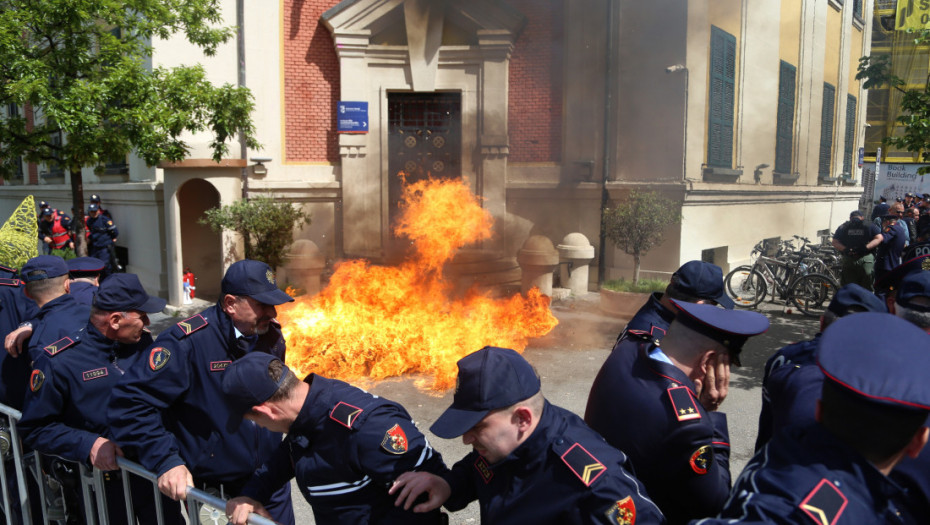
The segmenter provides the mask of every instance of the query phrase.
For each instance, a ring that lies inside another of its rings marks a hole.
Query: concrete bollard
[[[316,244],[309,240],[297,240],[292,245],[284,265],[287,281],[293,286],[304,289],[307,295],[316,295],[321,290],[321,281],[320,277],[325,267],[325,258]]]
[[[529,237],[517,254],[517,259],[522,271],[521,291],[526,294],[533,286],[538,287],[543,294],[551,297],[553,292],[553,283],[552,274],[559,261],[559,255],[553,244],[547,237],[539,235]]]
[[[582,233],[570,233],[564,237],[561,243],[556,247],[560,257],[560,275],[562,287],[568,287],[572,295],[583,295],[588,292],[589,266],[594,257],[594,248]]]

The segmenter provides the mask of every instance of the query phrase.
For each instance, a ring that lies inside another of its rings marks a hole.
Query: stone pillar
[[[286,270],[287,279],[290,284],[304,290],[306,294],[311,296],[319,293],[321,289],[321,283],[320,276],[325,267],[325,258],[317,245],[309,240],[302,239],[293,242],[284,266]]]
[[[529,237],[517,254],[517,259],[522,271],[522,282],[521,291],[526,294],[532,287],[538,287],[544,295],[551,296],[553,292],[552,281],[552,274],[559,261],[559,253],[547,237],[539,235]]]
[[[557,247],[560,258],[560,274],[562,286],[569,289],[573,295],[582,295],[588,293],[589,266],[594,257],[594,248],[582,233],[570,233],[564,237],[562,241]]]

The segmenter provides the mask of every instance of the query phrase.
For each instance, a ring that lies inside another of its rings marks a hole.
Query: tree
[[[214,160],[219,160],[227,151],[227,140],[242,132],[249,147],[258,148],[250,115],[254,105],[249,89],[228,84],[213,87],[200,65],[169,68],[148,66],[152,39],[165,39],[181,32],[208,56],[235,34],[231,28],[221,27],[220,0],[0,0],[0,104],[31,109],[37,118],[11,114],[0,128],[0,159],[17,159],[60,166],[70,172],[79,253],[84,254],[82,167],[97,167],[133,152],[151,166],[163,160],[179,161],[189,152],[181,136],[184,132],[210,131]],[[15,169],[15,162],[0,162],[0,175],[7,179]]]
[[[605,237],[620,249],[634,258],[633,284],[638,283],[640,277],[641,257],[663,242],[664,231],[668,226],[681,222],[681,215],[675,202],[664,198],[652,191],[644,191],[632,190],[627,201],[613,208],[606,208],[603,213],[603,226],[605,230]]]
[[[224,229],[240,233],[245,240],[245,257],[262,261],[274,269],[283,263],[287,248],[293,241],[295,225],[310,224],[311,217],[290,203],[275,201],[273,197],[259,196],[248,200],[240,200],[226,206],[207,210],[204,217],[198,222],[208,225],[216,231]]]

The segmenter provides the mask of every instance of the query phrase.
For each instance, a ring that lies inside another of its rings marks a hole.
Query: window
[[[796,76],[796,67],[781,60],[780,65],[779,88],[777,112],[775,161],[774,172],[790,175],[792,166],[793,140],[793,124],[795,108]]]
[[[851,94],[847,95],[846,120],[845,141],[843,167],[843,173],[847,176],[851,176],[852,172],[852,160],[854,153],[855,129],[856,125],[857,105],[857,98]]]
[[[821,136],[819,166],[819,177],[823,179],[830,179],[831,158],[833,139],[833,126],[835,99],[835,87],[827,83],[824,83],[821,125]]]
[[[711,83],[709,93],[709,130],[707,160],[708,167],[732,168],[735,85],[736,53],[736,41],[735,37],[712,25],[711,38]]]

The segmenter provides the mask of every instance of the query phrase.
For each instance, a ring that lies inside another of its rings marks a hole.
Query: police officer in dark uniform
[[[107,218],[112,220],[112,215],[107,209],[103,208],[100,196],[97,194],[92,194],[89,199],[90,204],[97,204],[99,207],[101,215]]]
[[[38,226],[39,237],[47,247],[50,253],[56,253],[67,248],[73,250],[74,246],[70,231],[72,224],[72,218],[66,214],[60,212],[56,213],[50,208],[45,208],[41,210]]]
[[[25,295],[24,289],[15,269],[0,266],[0,333],[6,334],[18,328],[20,324],[26,322],[35,317],[38,308],[34,301]],[[7,405],[18,410],[22,410],[29,375],[31,371],[30,360],[24,356],[15,357],[4,352],[0,358],[0,403]]]
[[[435,452],[401,405],[375,396],[341,381],[310,374],[302,382],[275,356],[254,351],[231,363],[223,375],[223,390],[237,412],[259,425],[274,431],[286,432],[287,436],[276,452],[252,478],[238,497],[227,502],[227,513],[234,524],[245,524],[249,512],[264,511],[261,502],[296,476],[298,486],[312,508],[316,522],[330,524],[440,524],[440,512],[417,514],[396,507],[387,490],[399,474],[413,470],[442,474],[447,471],[440,454]]]
[[[867,251],[878,247],[874,269],[875,281],[881,280],[883,276],[901,263],[901,256],[907,241],[906,232],[897,225],[899,216],[895,213],[882,217],[881,239],[877,238],[869,242],[866,247]]]
[[[855,283],[868,290],[872,290],[873,271],[875,259],[873,254],[865,247],[874,240],[880,241],[881,229],[874,224],[865,222],[863,214],[858,209],[850,213],[849,220],[840,226],[833,235],[832,244],[836,250],[842,254],[842,265],[840,278],[841,284]]]
[[[759,450],[770,440],[776,429],[792,425],[812,425],[815,421],[815,407],[822,388],[823,374],[816,365],[815,355],[823,331],[838,318],[857,313],[866,312],[887,313],[886,306],[880,298],[857,284],[847,284],[839,289],[820,319],[820,332],[812,339],[792,344],[780,349],[768,359],[765,365],[762,387],[762,404],[755,450]]]
[[[879,196],[879,203],[874,206],[871,215],[870,220],[873,221],[880,218],[889,213],[890,206],[887,202],[887,199],[883,196]]]
[[[251,424],[228,427],[234,409],[222,394],[221,382],[224,370],[233,361],[250,352],[267,352],[284,361],[285,342],[277,323],[275,306],[294,300],[278,288],[272,271],[264,262],[244,260],[231,264],[222,281],[220,298],[217,304],[161,333],[143,360],[129,369],[115,388],[110,400],[108,416],[115,440],[122,448],[138,456],[142,466],[158,475],[159,490],[174,500],[185,499],[187,486],[204,487],[225,497],[237,496],[250,477],[277,449],[283,436]],[[285,525],[295,523],[288,484],[272,496],[266,507],[276,521]]]
[[[926,380],[926,371],[930,369],[930,336],[909,323],[892,315],[868,312],[836,320],[824,333],[817,360],[825,376],[818,412],[818,424],[808,427],[789,427],[779,432],[747,465],[718,519],[701,520],[700,524],[744,522],[761,523],[817,523],[841,525],[908,524],[919,523],[902,504],[905,498],[903,489],[887,475],[905,457],[916,457],[927,441],[929,429],[925,426],[930,409],[930,384]]]
[[[98,204],[90,204],[88,208],[88,215],[86,221],[86,226],[88,233],[88,255],[106,262],[103,277],[122,270],[116,257],[115,250],[115,244],[119,235],[118,230],[112,219],[102,214]]]
[[[482,524],[514,524],[523,523],[561,525],[600,523],[606,524],[629,523],[646,524],[665,523],[664,517],[647,495],[643,486],[631,473],[629,461],[623,453],[609,446],[574,414],[547,402],[541,392],[539,378],[532,366],[514,350],[486,347],[459,360],[457,385],[452,404],[430,428],[439,437],[451,439],[461,435],[465,445],[473,445],[474,451],[455,464],[450,473],[440,476],[424,472],[409,472],[400,476],[390,492],[397,495],[397,504],[418,512],[434,509],[441,505],[452,511],[460,510],[474,500],[479,500]],[[414,502],[425,491],[430,498],[424,503]]]
[[[82,329],[71,334],[51,352],[39,356],[35,362],[23,416],[19,424],[26,445],[48,455],[86,464],[107,471],[118,470],[116,459],[123,452],[111,439],[105,410],[112,390],[126,369],[143,356],[144,351],[153,341],[146,327],[149,323],[147,313],[159,312],[165,308],[166,300],[148,296],[135,274],[117,274],[106,280],[98,293],[90,318]],[[116,474],[105,474],[109,523],[126,523],[126,513],[121,482]],[[133,496],[135,510],[140,519],[154,524],[151,486],[144,481]],[[83,502],[78,496],[74,501]]]
[[[719,304],[728,309],[734,309],[734,302],[725,294],[722,270],[716,265],[700,261],[690,261],[681,266],[672,276],[664,293],[652,293],[646,304],[640,308],[619,336],[617,342],[632,338],[636,343],[646,341],[659,341],[663,337],[675,315],[676,310],[672,305],[671,300],[699,303]]]
[[[105,267],[105,263],[97,258],[91,257],[76,257],[66,261],[69,270],[70,288],[70,293],[78,302],[89,306],[93,304],[94,297],[99,285],[99,278]]]
[[[729,456],[730,450],[726,415],[717,410],[727,394],[730,363],[739,364],[739,353],[748,337],[764,332],[769,326],[768,318],[756,312],[727,310],[714,306],[673,301],[674,305],[680,310],[660,344],[642,342],[634,349],[625,349],[622,344],[613,350],[598,375],[600,387],[590,392],[584,420],[611,445],[625,452],[650,495],[672,524],[685,523],[691,519],[715,515],[723,505],[730,487]]]

